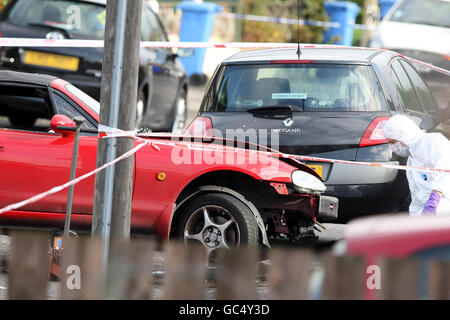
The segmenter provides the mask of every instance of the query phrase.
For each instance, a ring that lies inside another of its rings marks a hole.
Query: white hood
[[[375,37],[383,48],[392,49],[402,49],[426,51],[442,55],[446,55],[450,53],[450,28],[418,24],[414,24],[397,22],[383,21],[380,24]]]

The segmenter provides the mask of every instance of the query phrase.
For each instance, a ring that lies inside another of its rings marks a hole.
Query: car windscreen
[[[104,35],[106,12],[106,7],[87,2],[58,0],[59,1],[49,0],[18,0],[9,12],[7,19],[9,23],[22,26],[47,27],[59,30],[68,37],[73,38],[103,39]]]
[[[450,28],[450,1],[440,0],[411,0],[407,1],[404,1],[392,14],[389,20],[391,21],[407,23],[431,25]]]
[[[229,65],[225,66],[218,84],[216,98],[212,104],[206,108],[213,112],[245,111],[268,107],[288,107],[295,111],[304,111],[319,112],[324,111],[335,112],[375,112],[387,110],[386,103],[379,84],[372,67],[368,65],[350,65],[317,63],[317,64],[281,63],[277,64],[269,64]]]

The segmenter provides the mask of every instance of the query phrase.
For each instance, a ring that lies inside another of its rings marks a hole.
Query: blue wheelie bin
[[[215,14],[222,11],[223,7],[212,3],[208,3],[189,1],[184,1],[176,7],[182,10],[182,18],[179,36],[181,42],[208,42],[211,35],[214,23]],[[192,76],[200,76],[200,79],[207,79],[203,74],[203,65],[206,49],[202,48],[195,48],[193,56],[186,58],[180,58],[183,64],[189,77],[192,79]]]
[[[334,44],[349,46],[352,46],[354,27],[356,17],[360,10],[360,7],[356,4],[352,2],[342,1],[336,1],[332,2],[325,2],[324,6],[327,13],[330,21],[339,23],[341,27],[337,28],[330,28],[324,32],[324,43],[328,43],[332,37],[338,36],[338,40],[335,41]]]

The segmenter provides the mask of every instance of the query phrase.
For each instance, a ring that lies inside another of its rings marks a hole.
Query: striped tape
[[[264,22],[268,22],[281,24],[285,24],[313,26],[328,28],[340,28],[341,26],[340,22],[320,21],[314,20],[292,19],[279,17],[267,16],[263,16],[243,14],[224,12],[217,15],[219,17],[234,19],[239,19],[251,21]],[[377,29],[377,26],[371,25],[357,24],[353,23],[352,25],[355,29],[368,30],[373,30]]]
[[[332,159],[308,156],[295,155],[278,152],[274,150],[270,151],[253,150],[234,148],[235,152],[239,152],[254,153],[269,156],[292,159],[297,160],[304,161],[319,162],[341,164],[353,165],[358,166],[365,166],[400,170],[417,171],[435,173],[450,173],[450,169],[438,168],[420,167],[400,165],[391,164],[387,163],[371,162],[363,162]],[[176,144],[181,146],[182,145],[188,148],[193,150],[215,152],[224,150],[220,147],[208,146],[204,146],[200,147],[194,146],[187,142],[183,143],[177,142]],[[187,135],[186,138],[191,139]],[[201,139],[201,136],[196,138]]]
[[[140,46],[144,48],[207,48],[223,48],[246,49],[298,49],[298,43],[273,43],[251,42],[168,42],[142,41]],[[80,47],[101,48],[105,45],[103,40],[89,40],[63,39],[59,40],[55,39],[18,38],[17,38],[0,38],[0,47]],[[299,48],[333,48],[331,49],[342,48],[359,50],[390,51],[386,49],[336,45],[316,44],[301,44]],[[400,56],[412,62],[421,64],[421,65],[448,76],[450,75],[450,71],[416,59],[405,56],[400,54]]]
[[[38,201],[45,197],[63,190],[78,183],[128,157],[135,153],[146,145],[152,146],[155,150],[160,151],[159,145],[166,145],[174,147],[185,147],[192,150],[215,152],[223,152],[224,150],[222,146],[203,145],[200,147],[193,145],[189,142],[172,140],[171,142],[159,141],[155,143],[146,140],[149,138],[161,136],[152,134],[144,134],[139,136],[133,131],[125,131],[101,125],[99,134],[106,133],[102,138],[125,137],[131,137],[143,142],[114,160],[94,170],[64,184],[51,189],[20,202],[9,205],[0,209],[0,214],[17,209],[24,206]],[[247,149],[233,148],[234,152],[254,153],[258,155],[271,156],[275,157],[286,158],[303,161],[308,161],[365,166],[402,170],[418,171],[434,173],[450,173],[450,169],[434,168],[408,166],[383,163],[362,162],[341,160],[324,158],[289,154],[278,152],[273,150],[269,151],[264,151]],[[204,137],[197,137],[173,135],[174,138],[185,138],[191,140],[192,138],[201,140]]]
[[[145,146],[150,144],[150,141],[146,141],[136,146],[132,149],[120,156],[114,160],[92,171],[81,176],[62,185],[54,187],[51,189],[29,198],[23,201],[9,205],[0,209],[0,214],[17,209],[24,206],[38,201],[45,197],[50,195],[61,191],[84,180],[97,173],[132,155]]]

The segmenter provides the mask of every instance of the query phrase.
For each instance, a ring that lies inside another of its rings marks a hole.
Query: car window
[[[371,66],[355,65],[320,64],[304,64],[274,63],[276,64],[248,65],[233,65],[227,66],[217,94],[217,105],[213,107],[211,111],[244,111],[249,109],[269,106],[292,105],[296,106],[299,111],[309,111],[313,112],[328,111],[343,111],[370,112],[383,111],[387,109],[386,103],[377,79]]]
[[[206,94],[204,100],[202,104],[202,111],[210,111],[214,109],[218,98],[219,102],[220,100],[219,106],[223,106],[227,104],[227,103],[223,100],[227,98],[227,96],[226,92],[221,92],[220,96],[218,97],[217,98],[217,93],[219,89],[219,85],[222,81],[222,80],[224,73],[225,68],[221,68],[216,72],[218,72],[211,83],[209,89]],[[227,111],[225,110],[219,109],[221,110],[215,110],[218,111]]]
[[[18,0],[9,12],[7,18],[8,22],[15,25],[25,26],[44,27],[60,30],[63,35],[68,35],[72,38],[84,38],[103,39],[106,17],[106,10],[105,6],[95,4],[90,2],[72,1],[34,0]]]
[[[400,94],[402,97],[403,103],[406,110],[414,111],[419,112],[423,112],[423,111],[420,105],[418,97],[416,93],[408,76],[398,60],[395,60],[392,64],[393,71],[398,79],[399,83],[397,86],[398,89],[400,86],[403,90],[403,94],[399,89]]]
[[[71,119],[72,119],[76,117],[81,117],[85,119],[86,121],[82,124],[81,128],[92,129],[96,129],[95,125],[91,123],[91,122],[85,114],[83,114],[78,110],[70,103],[63,97],[58,94],[55,94],[54,97],[56,112],[58,114],[62,114],[67,116]]]
[[[50,127],[50,122],[53,112],[49,98],[47,88],[43,87],[29,86],[21,86],[5,84],[0,84],[0,124],[1,128],[17,129],[21,130],[40,131],[47,131]]]
[[[408,105],[408,97],[407,97],[405,92],[398,77],[394,71],[392,71],[392,77],[395,83],[398,95],[399,100],[402,107],[402,108],[406,110],[406,105]]]
[[[150,10],[144,6],[142,16],[142,40],[147,41],[167,41],[167,38],[159,21],[156,15]]]
[[[404,68],[409,76],[418,95],[425,110],[432,112],[438,108],[434,99],[426,84],[421,77],[417,72],[410,64],[405,61],[401,60],[401,63]]]
[[[411,0],[402,2],[400,6],[394,11],[389,20],[391,21],[409,23],[430,25],[450,28],[450,2],[447,0]]]

